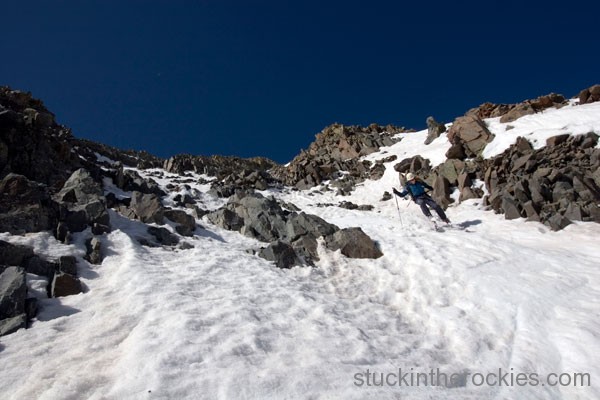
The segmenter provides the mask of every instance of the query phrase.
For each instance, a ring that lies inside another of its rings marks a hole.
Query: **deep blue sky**
[[[399,1],[282,1],[199,1],[56,0],[50,1],[6,2],[1,6],[0,63],[0,84],[31,92],[57,115],[57,121],[72,128],[75,135],[126,149],[146,150],[164,158],[178,153],[265,156],[284,163],[310,144],[319,131],[333,122],[366,125],[373,122],[423,129],[428,115],[446,123],[485,101],[512,103],[554,91],[569,96],[600,81],[600,34],[597,23],[600,7],[597,1],[562,2],[560,8],[547,1],[409,2]]]

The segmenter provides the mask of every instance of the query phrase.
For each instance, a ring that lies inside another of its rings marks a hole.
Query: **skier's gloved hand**
[[[398,196],[401,196],[400,192],[398,191],[394,188],[393,189],[393,193]]]

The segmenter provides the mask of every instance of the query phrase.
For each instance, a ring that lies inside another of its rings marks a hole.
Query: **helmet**
[[[410,172],[406,174],[406,180],[409,181],[416,178],[415,174],[414,174]]]

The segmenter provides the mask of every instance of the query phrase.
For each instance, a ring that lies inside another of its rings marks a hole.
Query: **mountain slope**
[[[425,147],[426,131],[395,134],[395,143],[358,159],[374,162],[396,155],[397,159],[383,162],[385,170],[380,179],[363,181],[346,197],[328,189],[328,181],[305,191],[275,185],[261,192],[343,228],[359,226],[378,243],[384,255],[377,259],[352,259],[326,248],[323,239],[319,239],[317,267],[296,267],[284,270],[248,251],[267,245],[237,232],[223,229],[199,214],[193,236],[179,235],[170,221],[162,226],[179,239],[179,245],[142,245],[152,240],[147,227],[160,224],[130,219],[108,207],[111,232],[96,236],[101,242],[104,259],[98,266],[84,259],[92,227],[73,233],[70,244],[60,243],[51,233],[0,234],[0,240],[33,247],[34,253],[49,259],[75,254],[84,294],[47,299],[45,278],[28,273],[30,292],[40,300],[41,308],[31,327],[0,338],[0,397],[10,399],[245,398],[249,399],[320,398],[381,399],[407,398],[422,399],[523,399],[594,399],[600,396],[596,387],[534,385],[477,385],[478,374],[505,372],[534,374],[589,373],[593,378],[600,372],[594,358],[600,348],[597,304],[600,288],[598,237],[600,224],[576,222],[555,233],[540,223],[520,219],[510,220],[486,210],[480,198],[449,206],[448,215],[458,228],[436,233],[414,203],[407,201],[381,200],[383,192],[399,185],[394,163],[417,154],[430,160],[433,167],[444,162],[450,143],[444,134]],[[188,171],[182,176],[158,169],[127,167],[123,169],[155,183],[163,193],[162,204],[192,213],[174,198],[189,195],[200,210],[218,210],[227,200],[211,193],[211,177]],[[528,124],[533,140],[549,133],[544,117],[561,112],[564,127],[580,125],[583,115],[565,116],[569,108],[545,111],[513,122],[517,130]],[[437,370],[460,377],[452,388],[398,384],[397,372],[428,373]],[[130,199],[133,191],[117,187],[114,180],[106,178],[103,186],[105,198]],[[597,105],[586,106],[590,129],[600,132]],[[374,208],[369,212],[338,207],[342,200]],[[380,383],[380,372],[397,384],[374,386],[369,370]],[[502,144],[491,142],[498,152]],[[105,160],[104,169],[114,161]]]

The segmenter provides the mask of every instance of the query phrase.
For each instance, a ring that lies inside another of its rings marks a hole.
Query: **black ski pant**
[[[422,211],[427,217],[431,217],[432,215],[428,207],[436,211],[436,212],[442,220],[446,220],[447,217],[442,208],[429,196],[425,194],[414,199],[415,203],[419,205]]]

